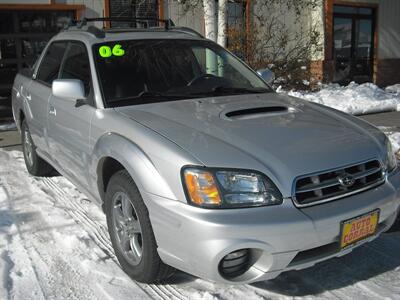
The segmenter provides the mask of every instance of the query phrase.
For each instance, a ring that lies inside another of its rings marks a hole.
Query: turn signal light
[[[184,171],[184,175],[187,191],[190,199],[194,204],[202,206],[217,206],[221,205],[221,198],[213,175],[209,172],[203,170],[193,169],[187,169]]]

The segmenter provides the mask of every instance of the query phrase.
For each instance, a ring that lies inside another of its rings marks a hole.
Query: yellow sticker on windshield
[[[113,55],[119,57],[123,56],[125,53],[125,51],[120,44],[115,44],[112,49],[108,46],[101,46],[99,49],[99,53],[101,57],[106,58],[110,57]]]

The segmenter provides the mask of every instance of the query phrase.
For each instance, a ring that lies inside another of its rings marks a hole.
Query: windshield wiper
[[[155,99],[153,100],[172,99],[183,99],[188,98],[188,95],[180,94],[175,94],[177,95],[171,94],[166,94],[154,91],[143,91],[138,94],[134,96],[133,96],[118,98],[109,99],[108,101],[109,103],[122,102],[130,101],[135,100],[150,100]],[[152,102],[150,101],[146,101],[145,103]]]
[[[237,87],[221,86],[217,86],[208,91],[189,93],[192,95],[214,95],[235,94],[253,94],[266,93],[271,92],[270,90],[262,88],[247,88]]]
[[[263,93],[270,92],[269,90],[262,88],[254,88],[252,89],[246,88],[230,87],[222,86],[218,86],[209,91],[178,94],[165,94],[160,92],[154,91],[148,91],[147,89],[134,96],[125,97],[108,99],[107,102],[110,103],[117,103],[120,105],[123,103],[128,105],[133,104],[143,104],[155,102],[159,102],[171,100],[180,100],[185,99],[196,98],[204,96],[216,95],[233,94],[242,94],[259,93]]]
[[[270,90],[262,88],[247,88],[237,87],[221,86],[217,86],[212,89],[212,92],[219,93],[262,93],[270,92]]]

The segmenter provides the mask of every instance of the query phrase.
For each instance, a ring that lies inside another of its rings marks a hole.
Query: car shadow
[[[183,285],[187,283],[190,283],[194,281],[198,278],[182,271],[176,270],[174,274],[170,277],[164,280],[163,280],[162,284],[171,285]]]
[[[385,273],[392,271],[400,266],[400,232],[396,232],[383,234],[380,238],[368,244],[363,245],[344,257],[329,260],[318,264],[311,268],[298,271],[291,271],[283,273],[273,280],[260,282],[252,284],[254,287],[293,297],[309,296],[339,289],[354,285],[359,282],[368,280],[372,278],[379,280],[379,276],[383,278]]]
[[[360,282],[375,278],[374,281],[382,278],[382,281],[387,281],[384,278],[386,273],[394,270],[400,266],[400,230],[394,231],[392,228],[393,232],[383,234],[373,242],[365,244],[355,249],[349,254],[339,258],[334,258],[318,264],[310,268],[298,271],[291,271],[283,273],[275,279],[271,280],[254,283],[249,285],[250,287],[290,297],[305,297],[330,292],[351,286]],[[185,285],[199,279],[183,272],[178,271],[171,277],[162,284],[180,285],[184,288]],[[213,290],[228,289],[241,289],[241,286],[235,286],[223,284],[214,284],[207,282],[214,286]]]

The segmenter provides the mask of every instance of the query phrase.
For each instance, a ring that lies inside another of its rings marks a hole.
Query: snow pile
[[[400,84],[389,87],[384,90],[371,83],[357,84],[353,82],[346,86],[341,86],[337,84],[333,84],[323,85],[321,90],[317,92],[293,91],[285,92],[279,87],[277,90],[278,93],[286,93],[289,95],[328,106],[351,114],[358,115],[368,113],[373,113],[385,111],[398,110],[400,111]]]
[[[394,84],[396,85],[389,86],[385,88],[385,91],[390,93],[399,94],[400,94],[400,84]]]
[[[393,130],[397,130],[393,127],[391,127],[379,126],[378,128],[383,132],[386,134],[390,141],[393,149],[396,154],[398,160],[400,160],[400,132]]]
[[[4,131],[17,129],[16,128],[16,124],[13,122],[8,123],[0,124],[0,131]]]
[[[400,132],[395,132],[387,134],[392,144],[394,150],[399,156],[400,154]]]

